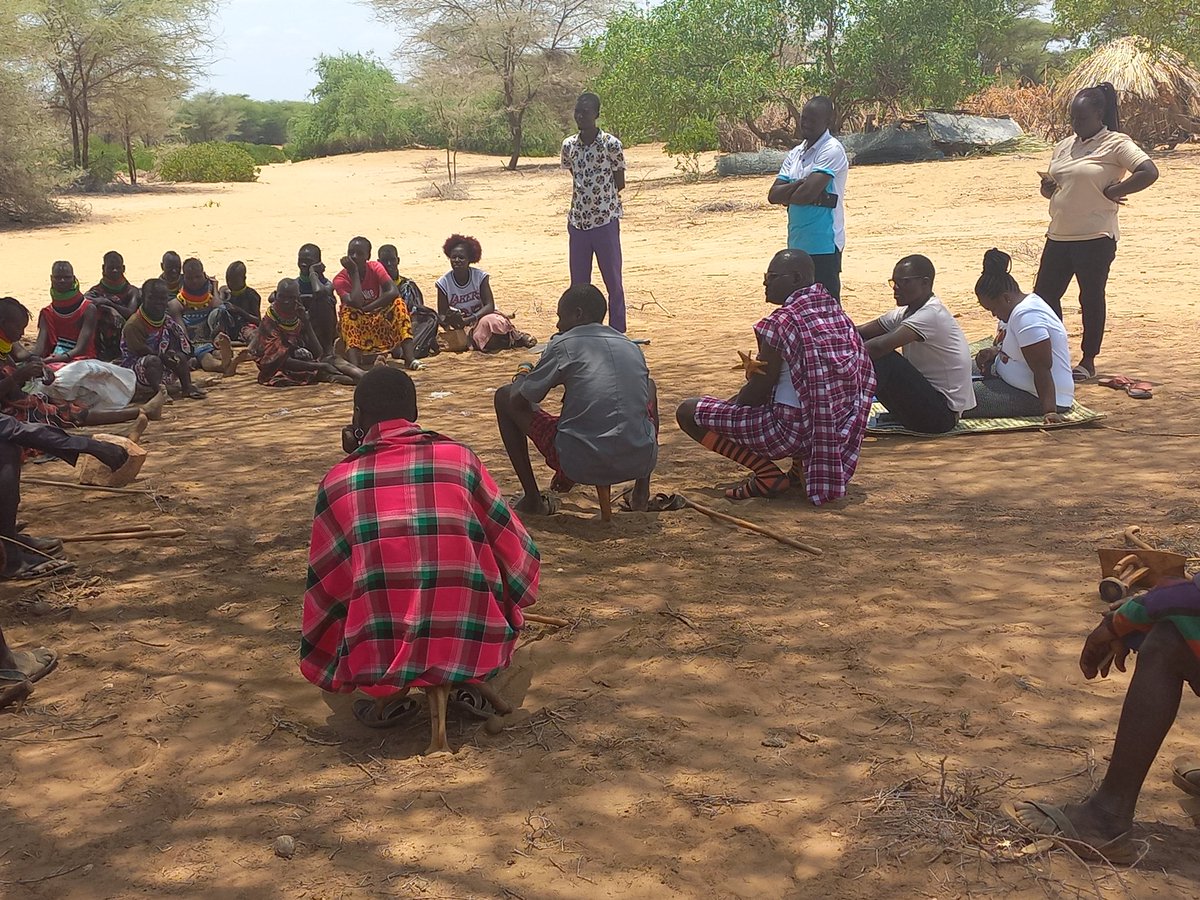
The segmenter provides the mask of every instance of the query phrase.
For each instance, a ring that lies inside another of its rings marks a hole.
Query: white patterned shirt
[[[625,170],[626,166],[621,143],[615,136],[600,130],[592,143],[584,144],[577,133],[563,140],[561,155],[562,166],[573,173],[573,194],[568,219],[569,225],[581,230],[588,230],[601,227],[622,216],[622,206],[614,178],[616,172]]]

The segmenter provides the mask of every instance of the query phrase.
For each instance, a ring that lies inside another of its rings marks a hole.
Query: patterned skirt
[[[339,327],[342,339],[347,348],[370,354],[388,353],[402,342],[412,337],[411,317],[403,299],[398,297],[392,307],[385,311],[365,312],[342,305],[339,319]]]

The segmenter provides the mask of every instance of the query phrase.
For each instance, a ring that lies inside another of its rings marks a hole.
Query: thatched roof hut
[[[1055,95],[1064,112],[1078,90],[1103,82],[1111,82],[1119,95],[1122,130],[1144,147],[1173,146],[1200,132],[1200,71],[1190,65],[1182,55],[1166,47],[1154,47],[1142,38],[1132,36],[1118,39],[1102,46],[1080,64],[1056,86]]]

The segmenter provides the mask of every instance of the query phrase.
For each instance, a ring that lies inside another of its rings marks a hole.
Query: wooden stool
[[[601,512],[601,520],[606,523],[612,520],[611,485],[597,485],[595,488]]]

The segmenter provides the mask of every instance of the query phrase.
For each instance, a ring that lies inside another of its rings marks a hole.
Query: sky
[[[208,78],[197,84],[197,90],[211,90],[219,93],[242,94],[261,100],[304,100],[317,81],[311,67],[319,53],[372,52],[393,69],[399,68],[392,54],[399,43],[398,33],[377,23],[368,7],[354,0],[223,0],[213,27],[212,62]],[[286,52],[275,51],[282,46]]]

